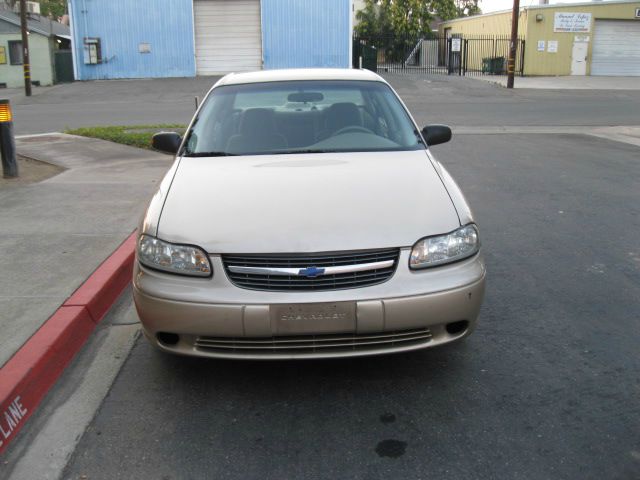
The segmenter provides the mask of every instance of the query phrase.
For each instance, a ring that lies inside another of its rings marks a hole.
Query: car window
[[[390,88],[382,82],[352,81],[286,81],[224,86],[217,88],[209,95],[188,135],[185,154],[195,156],[271,154],[305,152],[335,152],[411,150],[424,148],[420,137],[403,106]]]

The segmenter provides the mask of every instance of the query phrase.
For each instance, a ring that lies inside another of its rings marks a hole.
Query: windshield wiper
[[[316,153],[335,153],[335,151],[334,150],[312,149],[303,149],[301,150],[295,150],[283,151],[273,152],[273,154],[295,154]]]
[[[212,151],[208,152],[189,152],[185,153],[184,157],[207,157],[228,156],[236,156],[237,154],[227,152],[219,151]]]
[[[305,149],[301,150],[277,151],[269,152],[271,151],[259,152],[244,153],[242,154],[232,153],[221,151],[199,152],[187,152],[183,155],[186,157],[205,157],[228,156],[251,155],[271,155],[294,154],[319,153],[335,153],[335,150],[311,149]]]

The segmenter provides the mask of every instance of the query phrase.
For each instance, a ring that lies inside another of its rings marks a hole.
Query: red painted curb
[[[97,324],[103,317],[131,280],[136,238],[135,231],[96,270],[74,293],[35,333],[0,370],[0,454],[4,451],[76,354],[88,339]]]
[[[136,237],[135,231],[120,246],[72,295],[63,305],[68,306],[85,306],[96,325],[102,319],[127,284],[131,281]]]

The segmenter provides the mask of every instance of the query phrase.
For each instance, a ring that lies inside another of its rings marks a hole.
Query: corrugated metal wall
[[[351,13],[350,8],[350,0],[262,0],[261,12],[262,18],[263,57],[265,69],[320,67],[334,67],[349,68],[350,62],[351,29],[350,24]]]
[[[590,4],[568,5],[557,4],[549,6],[532,6],[529,10],[528,15],[527,44],[525,56],[525,75],[570,75],[573,44],[576,36],[587,37],[588,41],[588,52],[587,74],[590,74],[593,47],[596,35],[595,24],[599,19],[610,20],[616,19],[638,21],[634,19],[635,8],[640,8],[640,2],[630,3],[594,2]],[[554,32],[554,17],[556,12],[569,12],[592,13],[592,20],[590,31],[582,34],[559,32]],[[558,41],[557,53],[549,53],[547,49],[538,52],[536,45],[539,40],[545,40],[547,48],[549,41]],[[628,39],[630,46],[640,48],[631,38],[625,36],[624,32],[620,32],[620,36]],[[536,21],[536,14],[542,14],[542,21]],[[633,61],[631,56],[627,61]]]
[[[510,36],[511,32],[511,19],[512,15],[510,11],[507,12],[498,12],[446,21],[441,24],[438,28],[439,34],[444,34],[446,30],[450,28],[450,33],[454,34],[458,33],[466,36],[483,35]],[[525,38],[527,25],[526,18],[526,12],[522,11],[519,17],[518,36]]]
[[[69,0],[72,20],[73,46],[78,80],[129,78],[178,77],[195,75],[192,4],[192,0]],[[97,37],[101,39],[103,63],[96,65],[85,65],[83,54],[83,37]],[[150,53],[140,53],[139,48],[140,44],[150,44]]]

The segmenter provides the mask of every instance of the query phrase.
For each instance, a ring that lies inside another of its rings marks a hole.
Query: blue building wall
[[[348,68],[351,63],[350,54],[351,34],[350,17],[350,0],[261,0],[261,14],[264,69],[320,67],[331,67]]]
[[[195,75],[194,40],[194,31],[192,11],[192,0],[69,0],[69,6],[72,22],[73,47],[77,80],[129,78],[182,77]],[[84,37],[100,37],[103,62],[96,65],[85,65],[84,60]],[[141,43],[150,44],[150,53],[139,53],[139,47]]]

